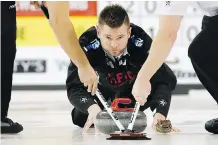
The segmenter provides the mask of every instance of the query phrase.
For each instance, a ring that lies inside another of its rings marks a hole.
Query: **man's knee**
[[[74,108],[71,113],[72,120],[73,124],[78,126],[82,128],[83,128],[87,120],[88,116],[88,114],[85,114],[81,112]]]

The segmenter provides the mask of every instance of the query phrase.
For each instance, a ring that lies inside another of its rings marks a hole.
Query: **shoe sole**
[[[23,131],[23,127],[14,127],[10,126],[12,127],[1,127],[1,134],[16,134],[22,131]]]

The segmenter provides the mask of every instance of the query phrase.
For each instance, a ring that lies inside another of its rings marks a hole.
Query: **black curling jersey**
[[[106,53],[102,47],[100,39],[97,36],[97,32],[95,26],[91,27],[80,36],[79,41],[82,48],[86,54],[89,61],[91,65],[98,74],[99,76],[99,86],[109,91],[116,92],[114,93],[121,92],[131,92],[134,82],[139,71],[146,59],[152,42],[152,40],[148,34],[140,27],[136,25],[131,23],[131,35],[128,41],[127,47],[122,54],[118,57],[114,57]],[[173,90],[176,84],[176,80],[175,76],[169,67],[165,64],[163,64],[156,74],[152,77],[151,81],[152,89],[156,84],[160,84],[160,83],[168,85]],[[66,83],[67,83],[67,89],[69,90],[73,87],[76,91],[75,87],[78,86],[76,81],[80,81],[74,77],[78,77],[77,68],[71,61],[68,70],[68,75]]]

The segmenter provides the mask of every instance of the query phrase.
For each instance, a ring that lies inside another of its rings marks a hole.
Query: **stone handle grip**
[[[121,108],[120,109],[119,104],[129,104],[133,101],[131,99],[127,98],[118,98],[114,99],[114,100],[111,105],[112,110],[115,111],[132,111],[135,109],[133,108]]]

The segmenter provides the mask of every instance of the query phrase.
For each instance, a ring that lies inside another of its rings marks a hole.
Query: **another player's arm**
[[[151,78],[160,67],[168,56],[170,52],[177,37],[177,33],[179,29],[182,18],[182,16],[160,16],[159,23],[159,29],[157,34],[151,46],[150,50],[149,55],[146,61],[143,65],[139,73],[141,77],[144,81],[149,81]]]
[[[58,41],[63,49],[70,58],[72,61],[76,66],[81,68],[89,66],[89,62],[87,58],[81,48],[78,42],[78,40],[76,34],[75,29],[73,25],[70,20],[69,13],[69,2],[59,1],[52,2],[50,1],[46,1],[46,5],[48,9],[49,13],[49,16],[50,24],[53,30]]]
[[[152,104],[151,109],[153,112],[156,108],[156,113],[159,113],[165,117],[166,117],[168,113],[171,100],[171,94],[174,89],[175,89],[177,82],[176,76],[175,75],[172,70],[168,67],[169,66],[165,63],[160,66],[155,73],[151,78],[151,82],[153,95],[152,99],[153,105]],[[138,27],[137,32],[137,36],[141,38],[143,41],[144,42],[142,47],[140,48],[141,50],[141,54],[145,54],[144,55],[140,55],[142,60],[141,63],[143,64],[144,60],[145,62],[148,56],[148,53],[152,43],[152,39],[151,38],[142,28]],[[166,105],[162,107],[157,105],[158,103],[161,99],[164,99],[167,103]]]

